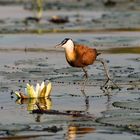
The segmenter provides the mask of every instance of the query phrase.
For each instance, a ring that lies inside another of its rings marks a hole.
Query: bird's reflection
[[[107,98],[106,105],[106,111],[110,110],[112,105],[111,98],[112,97],[111,93],[107,88],[106,93]]]
[[[70,122],[67,129],[66,139],[69,140],[74,140],[78,137],[80,137],[78,136],[82,137],[86,134],[95,132],[96,130],[96,128],[95,127],[85,126],[84,124],[84,126],[80,124],[77,122],[75,124],[75,119],[74,117],[74,121],[70,121]],[[85,91],[84,89],[82,90],[81,91],[84,97],[85,109],[81,112],[85,114],[83,118],[85,122],[87,120],[88,122],[91,118],[91,122],[94,118],[95,120],[94,116],[90,115],[88,111],[89,109],[90,104],[89,103],[89,96],[87,96]],[[82,119],[81,120],[82,122]]]
[[[89,124],[89,127],[87,123],[87,125],[82,125],[82,122],[81,124],[77,122],[75,124],[75,120],[73,121],[71,121],[69,125],[68,124],[66,139],[69,140],[74,140],[78,138],[76,137],[82,137],[87,134],[90,133],[94,133],[96,130],[96,126],[92,126],[92,128]],[[107,94],[105,94],[107,98],[105,111],[106,111],[110,110],[111,106],[111,98],[112,96],[109,90],[108,89],[104,92]],[[87,96],[85,90],[81,90],[82,93],[85,98],[84,97],[85,101],[85,114],[88,113],[89,107],[90,107],[89,100],[89,96]],[[90,118],[92,122],[93,121],[94,121],[95,118]],[[89,121],[88,117],[87,120]],[[85,122],[85,119],[84,120]]]
[[[87,114],[89,107],[89,96],[86,95],[85,90],[81,90],[81,91],[85,98],[85,111]]]

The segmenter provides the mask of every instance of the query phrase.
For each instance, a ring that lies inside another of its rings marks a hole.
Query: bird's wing
[[[96,59],[97,55],[97,53],[96,49],[87,48],[89,49],[83,54],[82,59],[82,63],[85,65],[89,65],[93,64]]]
[[[96,49],[90,48],[86,46],[78,44],[76,44],[75,47],[76,56],[77,60],[77,63],[81,65],[81,66],[85,66],[93,64],[93,63],[96,59],[97,55],[97,53]]]
[[[76,54],[80,57],[88,50],[88,47],[83,45],[77,44],[75,46],[75,50]]]

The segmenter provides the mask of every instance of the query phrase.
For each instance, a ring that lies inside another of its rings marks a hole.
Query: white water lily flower
[[[37,97],[38,95],[39,97],[40,90],[40,86],[38,82],[36,85],[36,90],[35,88],[36,93],[38,93]]]
[[[18,98],[49,98],[50,96],[51,91],[52,87],[52,85],[50,81],[47,85],[43,82],[42,82],[40,86],[39,83],[37,83],[35,89],[34,86],[27,83],[27,89],[26,87],[25,91],[27,94],[27,96],[22,93],[16,92],[14,93],[16,94]]]

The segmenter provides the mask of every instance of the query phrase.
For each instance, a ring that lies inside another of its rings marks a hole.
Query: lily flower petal
[[[41,92],[45,85],[44,80],[41,84],[40,88],[40,92]]]
[[[30,99],[31,98],[37,98],[37,95],[34,89],[33,85],[29,85],[27,82],[27,93]]]
[[[45,97],[49,98],[50,96],[51,91],[52,89],[52,85],[50,81],[47,86],[46,92],[44,97]]]
[[[36,90],[35,91],[37,95],[38,98],[39,96],[40,90],[40,86],[38,82],[36,85]]]
[[[44,87],[41,91],[39,96],[40,98],[45,97],[46,89],[47,91],[47,86],[45,84]]]
[[[27,83],[27,87],[25,88],[25,92],[26,94],[19,92],[16,91],[15,93],[18,98],[24,98],[22,99],[29,98],[45,98],[45,97],[49,98],[50,96],[51,91],[52,87],[52,85],[50,81],[47,86],[46,84],[45,86],[45,84],[43,81],[40,86],[39,83],[37,83],[35,89],[34,86]]]
[[[15,92],[15,93],[17,97],[17,98],[21,98],[20,93],[16,91]]]

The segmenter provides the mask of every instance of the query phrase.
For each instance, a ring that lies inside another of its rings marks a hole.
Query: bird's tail
[[[97,56],[101,54],[102,53],[97,53]]]
[[[100,55],[101,53],[97,51],[99,50],[95,49],[94,49],[96,53],[96,56]]]

